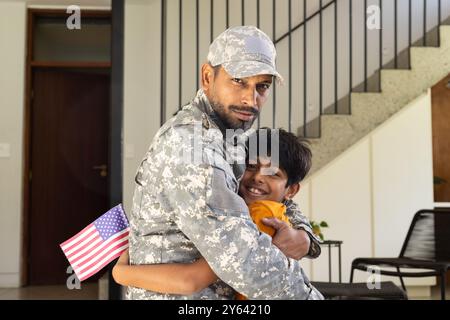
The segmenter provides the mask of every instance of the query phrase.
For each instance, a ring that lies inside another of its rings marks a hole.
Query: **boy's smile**
[[[289,198],[296,194],[298,190],[298,183],[291,186],[287,186],[288,177],[286,172],[283,169],[279,168],[271,175],[267,175],[267,170],[262,170],[265,168],[270,168],[270,161],[264,161],[261,163],[258,158],[257,164],[248,164],[241,181],[239,189],[239,193],[246,203],[248,205],[256,201],[267,200],[278,202],[282,202],[287,198]]]

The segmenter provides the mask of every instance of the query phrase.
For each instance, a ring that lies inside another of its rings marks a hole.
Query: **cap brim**
[[[240,61],[238,62],[229,62],[222,65],[226,72],[230,75],[235,78],[243,78],[261,75],[271,75],[275,76],[278,84],[283,85],[284,81],[283,77],[271,66],[265,63],[256,61]]]

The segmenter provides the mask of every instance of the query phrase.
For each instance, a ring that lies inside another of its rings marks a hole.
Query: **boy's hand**
[[[129,249],[126,249],[121,255],[117,262],[117,265],[129,265]]]
[[[306,231],[302,230],[298,230],[291,227],[285,222],[275,218],[265,218],[261,220],[265,225],[269,226],[275,229],[276,231],[272,239],[272,243],[280,249],[288,258],[292,258],[296,260],[299,260],[308,254],[310,247],[310,240],[309,236]]]

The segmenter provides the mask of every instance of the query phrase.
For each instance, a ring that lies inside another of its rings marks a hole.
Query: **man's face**
[[[260,114],[262,106],[266,101],[269,95],[269,89],[273,80],[273,75],[262,75],[238,79],[239,78],[233,78],[221,67],[216,73],[211,66],[207,65],[202,69],[203,89],[210,102],[212,107],[224,123],[228,129],[239,129],[248,130]]]
[[[263,170],[263,168],[270,168],[270,159],[258,159],[257,164],[248,164],[240,183],[239,190],[239,194],[245,201],[247,205],[260,200],[268,200],[277,202],[281,202],[287,198],[291,198],[299,191],[299,184],[294,184],[288,187],[286,187],[288,179],[287,173],[282,169],[280,168],[271,175],[266,175],[271,170]]]

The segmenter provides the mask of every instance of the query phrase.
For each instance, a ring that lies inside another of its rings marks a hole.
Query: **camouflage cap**
[[[213,67],[222,65],[227,73],[236,78],[242,78],[265,74],[269,74],[275,76],[280,84],[283,82],[283,78],[276,70],[275,59],[276,61],[276,50],[272,41],[264,32],[253,26],[240,26],[228,29],[221,34],[214,40],[209,49],[208,60]]]

